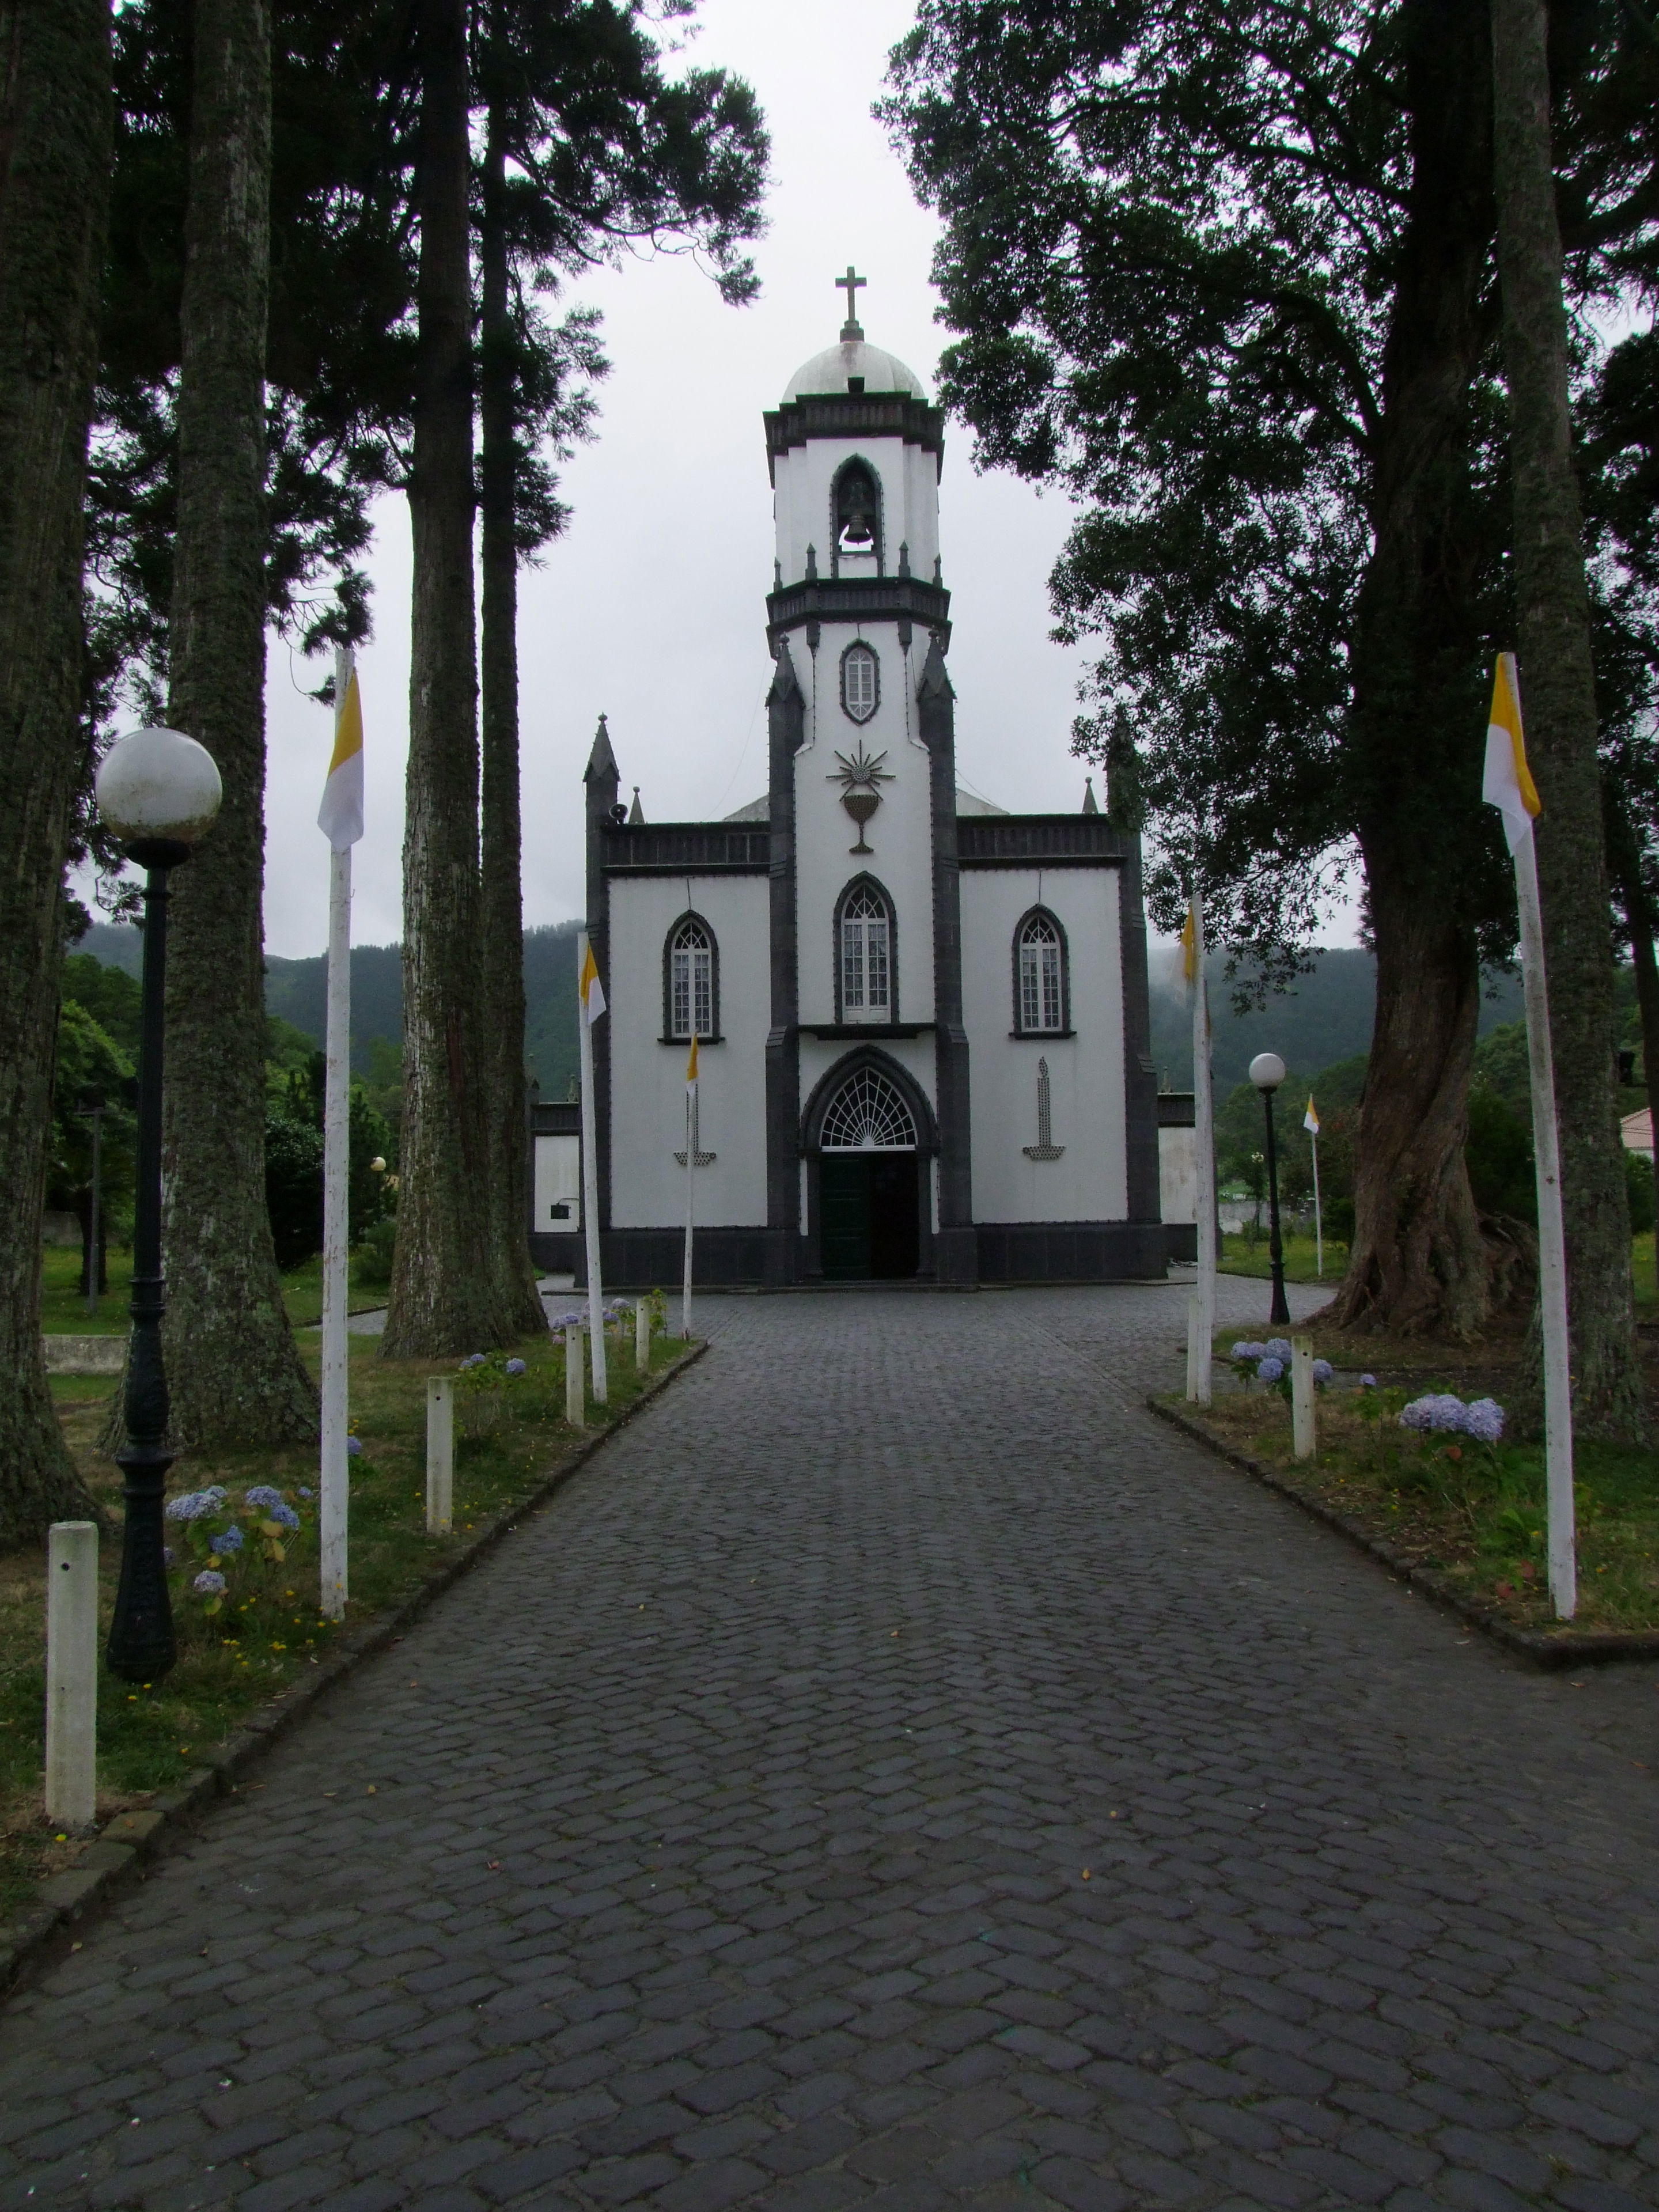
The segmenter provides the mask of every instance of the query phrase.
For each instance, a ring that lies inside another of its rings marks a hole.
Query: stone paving
[[[933,2208],[1516,2207],[1636,2212],[1659,2201],[1659,1885],[1651,1670],[1566,1680],[1517,1670],[1304,1516],[1150,1419],[1141,1395],[1176,1375],[1185,1298],[1164,1286],[951,1297],[873,1293],[702,1301],[713,1352],[384,1656],[343,1685],[245,1789],[0,2018],[0,2204],[451,2212],[500,2207],[927,2212]],[[1222,1309],[1261,1333],[1261,1286],[1232,1283]]]

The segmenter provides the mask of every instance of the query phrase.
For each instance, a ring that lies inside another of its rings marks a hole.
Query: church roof
[[[863,379],[861,389],[867,393],[904,392],[924,401],[927,396],[920,378],[897,357],[860,338],[848,338],[812,356],[791,377],[781,397],[784,405],[803,396],[845,392],[853,387],[853,380]]]

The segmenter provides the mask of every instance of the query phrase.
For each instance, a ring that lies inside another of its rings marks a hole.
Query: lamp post
[[[1269,1052],[1257,1054],[1249,1064],[1249,1079],[1263,1095],[1266,1127],[1266,1164],[1268,1185],[1270,1233],[1269,1249],[1272,1284],[1270,1324],[1288,1324],[1291,1319],[1285,1291],[1278,1188],[1273,1097],[1286,1075],[1285,1064],[1278,1054]]]
[[[115,745],[100,766],[94,787],[98,810],[131,860],[146,869],[131,1338],[123,1407],[127,1441],[116,1456],[124,1474],[125,1519],[122,1565],[106,1656],[112,1672],[125,1679],[149,1683],[169,1671],[177,1657],[164,1559],[162,1507],[166,1477],[174,1455],[164,1446],[169,1411],[160,1333],[165,1302],[161,1261],[161,1133],[166,931],[169,872],[186,860],[218,813],[222,798],[220,775],[209,752],[195,740],[176,731],[153,727],[131,733]]]

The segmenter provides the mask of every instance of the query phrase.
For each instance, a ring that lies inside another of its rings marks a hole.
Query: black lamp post
[[[173,1455],[164,1446],[169,1411],[160,1332],[165,1302],[161,1259],[161,1133],[166,929],[169,872],[186,860],[218,813],[222,791],[217,769],[204,747],[179,732],[158,728],[138,731],[115,744],[99,769],[95,789],[99,811],[132,860],[146,869],[131,1338],[124,1407],[126,1442],[116,1456],[124,1474],[125,1515],[122,1567],[106,1655],[112,1671],[123,1678],[149,1683],[169,1672],[177,1657],[164,1558],[162,1497]]]
[[[1272,1285],[1270,1324],[1288,1324],[1291,1319],[1285,1291],[1278,1188],[1273,1097],[1287,1071],[1281,1057],[1270,1052],[1255,1055],[1249,1068],[1249,1079],[1262,1093],[1266,1123],[1266,1164],[1268,1183],[1270,1232],[1269,1250]]]

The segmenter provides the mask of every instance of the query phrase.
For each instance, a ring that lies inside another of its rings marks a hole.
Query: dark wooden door
[[[919,1267],[919,1160],[915,1152],[871,1155],[870,1247],[870,1275],[879,1279],[915,1277]]]
[[[823,1274],[828,1279],[862,1280],[871,1276],[872,1189],[870,1172],[874,1155],[854,1153],[825,1153],[821,1159],[819,1195],[820,1244]]]

